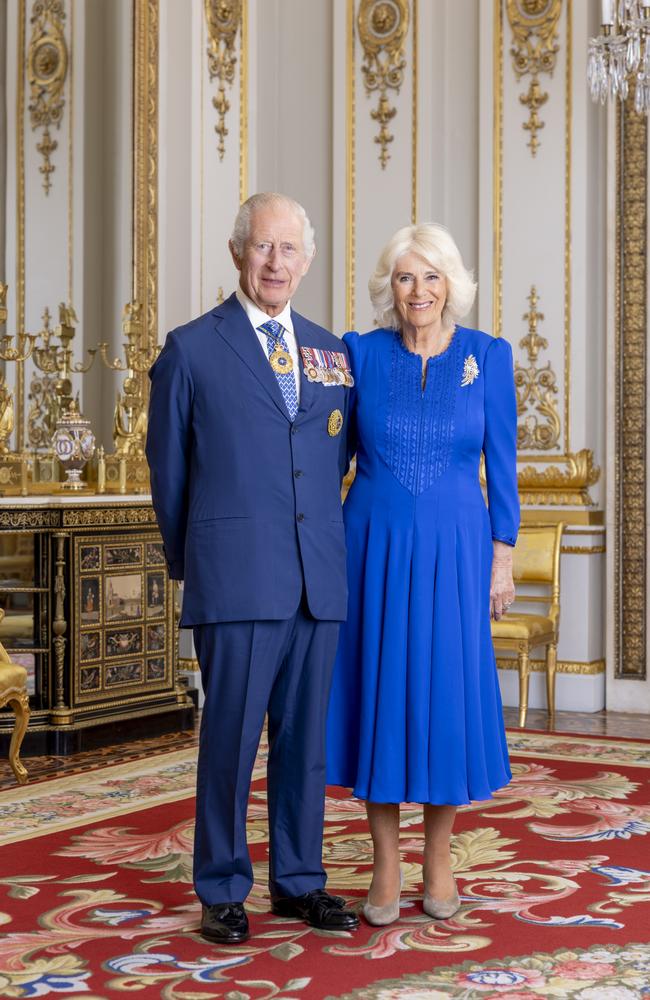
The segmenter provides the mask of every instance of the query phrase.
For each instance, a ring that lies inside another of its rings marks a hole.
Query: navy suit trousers
[[[302,606],[289,620],[212,623],[194,627],[194,639],[206,698],[201,721],[198,770],[194,865],[194,880],[198,897],[206,905],[245,900],[253,884],[253,873],[246,839],[246,816],[252,771],[265,716],[268,712],[269,755],[267,768],[270,857],[269,885],[272,896],[295,896],[324,886],[326,878],[322,863],[325,779],[325,724],[331,676],[339,628],[339,622],[314,620]]]

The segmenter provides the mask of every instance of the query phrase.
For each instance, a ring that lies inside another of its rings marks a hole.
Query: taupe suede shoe
[[[444,920],[449,918],[455,914],[461,906],[456,884],[454,879],[454,895],[449,899],[445,900],[441,900],[434,897],[425,892],[423,900],[423,906],[424,912],[435,919]]]
[[[362,911],[364,916],[368,923],[375,926],[384,926],[399,920],[400,910],[400,897],[403,880],[402,872],[400,870],[400,890],[396,899],[382,906],[378,906],[371,903],[369,896],[363,906]]]

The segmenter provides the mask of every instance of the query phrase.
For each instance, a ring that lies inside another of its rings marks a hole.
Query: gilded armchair
[[[10,745],[9,758],[10,765],[18,782],[24,785],[28,780],[27,771],[19,759],[20,748],[26,731],[30,715],[29,698],[27,690],[27,672],[25,668],[13,662],[0,642],[0,708],[11,706],[15,714],[16,718]],[[0,623],[4,615],[4,611],[0,610]]]

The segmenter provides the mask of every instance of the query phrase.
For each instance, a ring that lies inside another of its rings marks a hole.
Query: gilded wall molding
[[[65,101],[63,96],[68,66],[68,51],[65,37],[64,26],[66,17],[63,0],[34,0],[30,22],[32,28],[27,57],[27,70],[30,87],[30,100],[29,108],[32,131],[41,130],[41,138],[36,147],[43,160],[39,170],[43,177],[43,188],[47,196],[52,186],[51,174],[56,170],[51,158],[59,144],[52,136],[50,128],[60,128],[63,118]]]
[[[159,0],[139,0],[134,5],[134,94],[133,159],[133,283],[131,299],[142,303],[144,320],[143,347],[154,347],[158,340],[157,316],[158,278],[158,92]],[[142,377],[146,393],[148,389],[148,379]]]
[[[418,221],[418,89],[418,0],[412,0],[412,106],[411,135],[411,161],[412,165],[411,188],[411,222],[414,226]]]
[[[248,91],[249,87],[248,70],[248,0],[241,0],[240,55],[239,104],[239,190],[240,204],[248,199],[248,175],[249,171],[248,154]]]
[[[539,506],[550,505],[554,506],[561,505],[590,506],[593,502],[589,494],[589,488],[598,482],[600,475],[600,468],[593,463],[593,452],[589,449],[583,449],[577,453],[563,456],[567,466],[563,469],[557,466],[548,466],[541,470],[530,465],[518,470],[518,485],[521,504]]]
[[[557,27],[562,7],[562,0],[507,0],[506,9],[513,37],[513,42],[510,52],[513,68],[518,82],[529,75],[530,79],[527,92],[519,96],[520,103],[528,109],[529,117],[521,126],[529,135],[528,146],[534,158],[541,143],[537,135],[545,126],[538,113],[548,100],[549,94],[543,90],[540,81],[540,74],[553,74],[559,49]]]
[[[390,103],[389,92],[398,95],[403,82],[406,65],[405,44],[409,23],[409,6],[407,0],[361,0],[357,20],[358,33],[363,52],[362,73],[367,97],[377,92],[378,98],[377,106],[370,112],[372,120],[378,123],[379,130],[373,141],[380,147],[379,161],[383,170],[390,158],[388,147],[395,139],[388,126],[397,114],[397,109]]]
[[[19,0],[18,6],[17,59],[16,115],[16,184],[17,188],[16,207],[16,237],[17,241],[16,254],[16,330],[25,330],[26,277],[25,252],[26,241],[25,236],[25,69],[26,25],[26,0]],[[21,415],[24,411],[25,375],[23,363],[16,363],[15,397],[15,412]],[[24,420],[18,419],[16,426],[16,451],[22,451],[25,442],[24,435]]]
[[[647,377],[647,216],[648,122],[644,114],[636,114],[631,96],[623,105],[616,106],[616,202],[617,206],[615,260],[616,339],[615,354],[615,442],[614,626],[615,674],[617,678],[645,679],[647,675],[647,528]]]
[[[229,134],[226,124],[226,117],[230,107],[226,92],[226,86],[231,87],[234,81],[237,60],[236,51],[236,40],[242,21],[242,0],[204,0],[204,10],[208,35],[207,51],[209,79],[218,81],[218,93],[211,101],[219,117],[214,129],[218,137],[217,150],[220,162],[225,157],[225,138]]]
[[[346,313],[345,322],[347,331],[354,329],[356,265],[356,96],[355,73],[355,0],[348,0],[347,7],[346,70],[346,218]]]
[[[561,554],[584,555],[589,555],[602,554],[606,552],[606,545],[601,545],[587,546],[561,545]]]
[[[503,286],[503,97],[503,11],[502,0],[493,0],[494,8],[493,37],[493,161],[493,178],[492,221],[493,231],[492,332],[495,337],[502,336]]]
[[[564,240],[563,251],[564,273],[563,304],[564,359],[563,372],[564,395],[563,406],[563,455],[553,455],[541,453],[521,456],[523,460],[544,462],[564,460],[570,472],[571,447],[570,441],[571,349],[571,225],[572,113],[573,66],[572,61],[572,0],[530,0],[530,16],[536,15],[541,17],[543,10],[558,6],[558,17],[565,11],[564,41],[565,61],[564,86]],[[504,11],[513,0],[493,0],[493,102],[492,199],[493,249],[492,292],[493,336],[501,336],[503,332],[503,170],[504,148],[503,108],[504,102]],[[517,0],[523,8],[527,7],[525,0]]]
[[[525,366],[517,362],[514,369],[518,416],[523,418],[517,425],[517,445],[519,450],[550,450],[556,448],[560,438],[561,424],[556,402],[557,388],[556,376],[549,361],[543,366],[537,364],[539,352],[548,348],[548,341],[537,332],[538,323],[544,320],[544,314],[536,310],[539,300],[536,288],[533,284],[528,296],[529,310],[522,317],[528,324],[528,332],[518,345],[527,352],[529,364]]]

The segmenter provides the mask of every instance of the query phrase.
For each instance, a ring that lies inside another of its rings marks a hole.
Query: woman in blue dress
[[[472,306],[476,288],[449,233],[441,226],[429,224],[401,228],[384,248],[369,287],[379,329],[362,336],[354,332],[344,335],[355,379],[350,421],[350,454],[357,453],[356,476],[344,505],[350,594],[347,623],[342,627],[333,679],[328,724],[328,783],[351,788],[354,795],[365,800],[374,851],[373,877],[363,914],[374,925],[398,919],[400,890],[399,803],[416,802],[424,804],[424,910],[435,918],[448,919],[461,905],[451,867],[450,840],[457,806],[488,798],[511,779],[489,617],[499,618],[514,598],[511,555],[520,523],[516,467],[516,402],[511,348],[506,341],[457,324]],[[485,455],[488,507],[479,484],[480,453]]]

